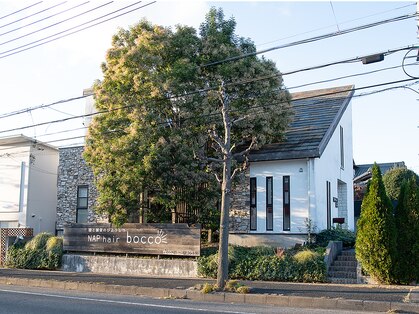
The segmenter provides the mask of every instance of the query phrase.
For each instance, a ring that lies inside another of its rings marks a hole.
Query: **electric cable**
[[[31,25],[33,25],[42,21],[44,21],[50,18],[55,17],[61,14],[72,10],[86,4],[90,2],[91,1],[87,1],[85,2],[72,7],[56,13],[52,15],[48,16],[38,20],[25,25],[19,27],[0,34],[0,36],[2,36],[11,33],[15,31],[20,30]],[[62,2],[65,3],[67,2]]]
[[[85,27],[81,29],[60,36],[24,49],[18,50],[19,49],[39,42],[52,37],[56,36],[60,34],[65,33],[71,30],[93,22],[93,21],[97,20],[114,13],[122,10],[135,4],[133,4],[110,13],[90,21],[83,23],[71,28],[57,33],[43,38],[27,44],[11,49],[7,51],[0,52],[0,55],[7,54],[3,56],[0,56],[0,60],[1,59],[23,52],[34,48],[54,41],[74,34],[90,28],[127,14],[145,7],[155,3],[156,1],[151,2],[118,15]],[[10,52],[14,50],[16,52]],[[5,54],[9,52],[12,53]],[[143,1],[139,1],[139,3]]]
[[[55,105],[69,102],[89,97],[89,95],[82,95],[84,96],[79,96],[70,98],[68,99],[56,101],[52,103],[48,104],[31,107],[11,112],[7,113],[0,114],[0,119],[1,119],[25,113],[39,109],[47,108]]]
[[[55,120],[43,122],[31,125],[24,126],[0,131],[0,134],[5,133],[21,130],[44,125],[65,122],[71,120],[83,118],[116,111],[136,107],[136,103],[135,105],[127,105],[107,110],[98,111],[98,112],[81,115]],[[417,79],[415,78],[406,79],[393,81],[360,87],[353,88],[354,91],[384,86],[400,83],[409,82]],[[337,92],[332,92],[321,94],[317,94],[316,96],[306,97],[295,99],[291,99],[291,101],[303,100],[322,97],[329,96],[337,94],[342,93],[341,91]],[[200,116],[201,118],[215,115],[219,115],[219,111],[218,113],[204,115]],[[153,101],[166,101],[172,97],[168,97]],[[263,107],[262,105],[249,107],[248,109],[253,109]],[[163,125],[167,124],[167,121],[164,122],[156,123],[156,125]],[[193,117],[194,120],[197,117]],[[185,95],[182,96],[185,97]]]
[[[341,64],[358,61],[364,57],[355,57],[353,58],[331,62],[325,64],[303,68],[286,72],[252,79],[243,81],[239,81],[230,83],[226,83],[226,86],[235,85],[246,84],[259,81],[277,77],[278,76],[284,76],[298,73],[306,71],[318,69],[334,65]],[[85,96],[74,97],[69,99],[57,101],[49,104],[26,108],[21,110],[2,114],[0,114],[0,119],[29,112],[32,111],[49,107],[59,104],[88,97],[91,95],[83,95]],[[358,76],[365,75],[399,67],[402,66],[394,66],[396,67],[391,67],[368,72],[360,73],[332,79],[310,83],[293,87],[289,87],[288,89],[293,89],[301,87],[327,82],[335,81],[340,79]],[[217,89],[218,85],[216,86],[198,90],[187,93],[182,95],[177,95],[169,97],[171,98],[175,98],[197,94],[208,91]],[[418,46],[411,45],[403,47],[389,50],[382,52],[377,53],[379,54],[390,54],[401,51],[410,49]]]
[[[406,8],[412,6],[416,6],[416,3],[412,3],[406,5],[379,12],[364,16],[349,20],[344,21],[340,23],[341,25],[364,19],[383,14],[387,13]],[[335,26],[334,23],[333,25],[329,25],[324,27],[317,28],[312,30],[296,34],[281,38],[258,44],[255,45],[257,46],[263,46],[269,44],[270,44],[284,40],[315,32],[322,30],[324,30]]]
[[[27,9],[39,4],[43,2],[44,1],[40,1],[36,3],[28,6],[19,10],[6,15],[1,17],[0,18],[1,19],[5,18],[20,12]]]
[[[106,3],[88,10],[68,18],[55,23],[49,25],[39,29],[11,39],[0,43],[0,46],[23,38],[34,34],[58,25],[68,21],[86,14],[101,8],[114,2],[112,1]]]
[[[354,32],[386,24],[405,20],[419,16],[416,12],[413,14],[403,15],[388,19],[355,27],[342,30],[338,33],[334,32],[305,39],[289,43],[284,44],[266,49],[244,54],[237,56],[226,58],[225,59],[208,63],[201,66],[202,68],[206,67],[219,65],[225,63],[235,61],[260,54],[276,50],[290,47],[313,42]]]
[[[336,92],[331,92],[309,96],[291,99],[291,102],[295,102],[299,101],[320,98],[316,105],[320,105],[324,102],[328,102],[331,100],[329,98],[321,99],[323,97],[331,96],[342,93],[348,91],[334,91]],[[414,85],[419,84],[418,79],[414,82],[410,83],[400,86],[396,86],[373,91],[359,94],[354,94],[351,98],[357,98],[367,96],[400,88],[409,88]],[[32,140],[34,145],[39,144],[47,144],[66,141],[76,139],[83,138],[87,137],[84,135],[79,136],[69,137],[47,141],[38,142],[37,139]],[[383,83],[355,88],[352,90],[354,91],[372,88],[374,87],[383,86],[395,83],[393,82],[386,82],[388,83]],[[201,117],[214,117],[219,115],[219,112],[200,116]],[[297,108],[299,107],[303,108],[306,104],[293,104],[293,108]],[[104,133],[126,132],[124,130],[111,130]],[[19,153],[23,153],[21,152],[1,154],[0,157],[7,155],[13,155]],[[14,148],[7,147],[9,148],[0,148],[0,151],[14,149]],[[251,109],[262,107],[263,106],[253,106],[248,108]],[[167,123],[165,122],[160,123],[156,123],[162,125]],[[405,81],[412,81],[413,79],[402,80]],[[56,132],[56,134],[67,132],[63,131],[61,132]],[[21,142],[19,143],[23,144],[28,142],[27,141]],[[279,105],[276,103],[268,106]],[[231,110],[230,112],[235,112],[235,110]],[[67,146],[71,146],[74,144],[70,144]],[[60,147],[64,147],[68,145],[60,146]],[[81,146],[85,143],[80,143]],[[395,81],[396,83],[401,81]],[[189,118],[190,119],[196,119],[195,118]],[[188,118],[184,118],[186,121]]]
[[[408,77],[412,78],[419,79],[419,77],[410,75],[406,70],[405,67],[405,61],[407,57],[410,52],[416,49],[418,49],[418,47],[412,47],[412,48],[408,50],[403,58],[402,63],[402,68],[404,72]],[[418,56],[419,54],[419,49],[418,51]]]
[[[1,28],[17,23],[21,21],[39,14],[47,11],[61,5],[66,3],[68,1],[64,1],[64,2],[59,3],[50,7],[34,13],[30,15],[24,17],[8,23],[0,26],[0,28]]]

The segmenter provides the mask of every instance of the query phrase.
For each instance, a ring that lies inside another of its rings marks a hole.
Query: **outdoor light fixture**
[[[377,54],[364,57],[361,59],[363,64],[369,64],[382,61],[384,60],[384,55],[382,52],[381,54]]]

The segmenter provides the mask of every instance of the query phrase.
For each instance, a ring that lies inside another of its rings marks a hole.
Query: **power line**
[[[17,11],[11,13],[4,16],[0,17],[0,19],[2,19],[15,14],[27,9],[34,6],[39,4],[43,2],[44,1],[41,1],[36,3],[21,9]]]
[[[286,48],[303,44],[309,43],[342,35],[370,28],[382,25],[389,23],[401,21],[415,17],[419,14],[415,13],[413,14],[403,15],[388,19],[372,23],[366,24],[351,28],[343,30],[337,33],[335,32],[325,34],[293,42],[250,53],[243,54],[241,55],[232,57],[217,61],[212,62],[202,65],[202,67],[206,67],[218,65],[225,63],[239,60],[245,58],[268,52],[275,50]]]
[[[412,6],[416,6],[416,3],[413,3],[406,5],[387,10],[364,16],[349,20],[344,21],[340,23],[341,25],[371,17],[398,10],[408,7]],[[269,44],[287,39],[293,38],[298,36],[307,34],[322,30],[324,30],[336,26],[334,25],[329,25],[327,26],[300,33],[285,37],[273,40],[259,44],[256,44],[256,46],[261,46]]]
[[[325,83],[331,82],[343,79],[361,76],[372,74],[384,71],[400,68],[402,68],[402,65],[397,65],[399,66],[394,66],[370,71],[352,74],[335,78],[327,79],[309,83],[298,85],[291,87],[287,87],[288,90],[293,89],[310,86]],[[416,63],[411,63],[405,65],[408,66],[419,65],[419,62],[414,62]]]
[[[71,117],[39,123],[27,126],[19,127],[14,128],[0,131],[0,134],[10,132],[17,131],[29,128],[50,124],[65,122],[70,120],[82,118],[89,117],[105,113],[108,113],[120,110],[136,107],[138,105],[128,105],[119,107],[108,110],[99,111],[94,113],[92,113]],[[384,86],[401,83],[408,82],[415,80],[417,80],[413,78],[408,78],[410,79],[399,80],[382,83],[360,87],[354,88],[354,91]],[[341,93],[341,92],[334,92],[326,93],[319,95],[304,98],[292,99],[292,101],[300,100],[304,100],[314,98],[329,96]],[[175,97],[168,97],[166,98],[162,98],[153,101],[165,101]],[[220,113],[216,113],[212,114],[208,114],[199,117],[204,117],[216,115]],[[262,106],[252,106],[254,107],[249,107],[249,109],[254,109]],[[162,122],[157,124],[163,125],[168,123],[166,122]],[[184,98],[187,95],[183,95]]]
[[[2,36],[8,34],[26,27],[40,22],[59,15],[63,13],[67,12],[74,9],[86,4],[90,2],[89,1],[85,1],[87,2],[82,3],[67,9],[56,13],[38,20],[22,26],[8,31],[0,34],[0,36]],[[67,2],[62,2],[65,3]]]
[[[20,39],[31,35],[47,29],[58,25],[68,21],[86,14],[101,8],[112,3],[114,1],[111,1],[83,12],[63,20],[49,25],[39,29],[23,35],[18,37],[13,38],[7,41],[3,42],[0,43],[0,46],[9,43]]]
[[[408,84],[386,88],[369,92],[353,95],[352,98],[357,98],[388,91],[400,88],[407,88],[414,85],[419,84],[419,80],[416,80],[415,82]],[[322,94],[318,94],[313,96],[309,96],[297,98],[293,98],[290,102],[294,102],[331,96],[343,93],[342,91],[334,91],[332,92],[327,92]],[[414,79],[405,79],[407,80],[402,80],[371,85],[355,88],[353,88],[353,91],[357,91],[362,90],[394,84],[402,82],[412,81]],[[72,140],[76,139],[85,138],[85,135],[77,136],[39,142],[35,138],[33,142],[35,144],[47,144]],[[208,117],[210,118],[219,115],[218,111],[217,113],[202,115],[198,117]],[[293,108],[304,107],[304,104],[297,104],[293,103]],[[105,133],[123,132],[123,130],[113,130],[112,131],[108,131]],[[317,105],[325,101],[330,101],[327,99],[319,99]],[[263,106],[252,106],[247,109],[257,109]],[[285,102],[282,102],[269,105],[270,106],[287,103]],[[0,149],[0,151],[5,150],[14,149],[9,147],[7,148]],[[27,143],[27,141],[23,141],[15,144],[22,144]],[[61,147],[69,146],[73,146],[76,144],[72,144],[60,146]],[[192,118],[182,118],[185,120],[195,119],[196,117]],[[162,121],[161,123],[156,123],[162,125],[167,123]],[[56,132],[56,134],[63,133],[66,131]],[[78,145],[82,145],[85,143],[80,143]],[[231,112],[235,112],[233,109]],[[11,154],[16,154],[14,153],[8,153]]]
[[[82,95],[84,96],[79,96],[70,98],[68,99],[56,101],[52,103],[48,104],[31,107],[11,112],[2,114],[0,114],[0,119],[1,119],[25,113],[39,109],[47,108],[55,105],[73,101],[89,97],[89,95]]]
[[[6,51],[0,52],[0,54],[6,54],[6,55],[0,57],[2,59],[34,48],[48,43],[57,40],[71,35],[90,28],[127,14],[145,7],[155,3],[156,1],[151,2],[126,12],[118,15],[85,27],[81,29],[71,32],[49,40],[44,42],[40,41],[56,36],[60,34],[65,33],[71,30],[93,22],[94,21],[100,19],[109,15],[127,8],[134,5],[134,4],[128,6],[95,19],[81,24],[71,28],[35,41]],[[32,46],[24,49],[18,50],[19,49],[39,42],[41,43]],[[12,51],[16,51],[8,54],[7,53]],[[143,1],[139,1],[139,3]]]
[[[336,61],[320,65],[308,67],[277,74],[235,82],[227,83],[226,86],[246,84],[259,81],[277,77],[278,76],[284,76],[298,73],[322,68],[330,66],[335,65],[358,61],[364,57],[355,57],[347,59],[338,61]],[[2,114],[0,114],[0,119],[29,112],[32,111],[49,107],[59,104],[88,97],[91,95],[83,95],[85,96],[74,97],[69,99],[57,101],[49,104],[26,108],[21,110]],[[378,70],[335,78],[323,81],[316,82],[288,88],[289,89],[312,85],[341,79],[346,78],[358,76],[365,75],[399,67],[401,66],[397,66]],[[409,50],[413,48],[417,48],[417,46],[413,45],[403,47],[389,50],[382,52],[376,54],[384,54],[386,55],[405,50]],[[186,94],[182,95],[176,95],[169,98],[176,98],[190,95],[217,89],[219,87],[217,86],[190,92]]]
[[[32,14],[19,19],[8,23],[0,26],[0,28],[2,28],[16,23],[21,21],[39,14],[47,11],[51,9],[66,3],[68,1],[65,1],[58,4],[54,5],[50,7],[34,13]]]

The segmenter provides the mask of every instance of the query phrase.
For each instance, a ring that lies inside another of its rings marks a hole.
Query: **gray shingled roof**
[[[285,136],[284,141],[263,146],[260,150],[252,152],[249,157],[249,161],[262,161],[320,157],[338,124],[352,97],[353,93],[353,86],[341,86],[332,88],[293,93],[291,102],[294,113],[294,117]]]
[[[372,175],[371,171],[373,166],[373,164],[364,164],[360,165],[355,165],[354,168],[354,181],[363,181],[369,179]],[[379,167],[382,174],[383,175],[388,171],[393,168],[404,168],[406,167],[405,162],[401,161],[399,162],[379,163],[377,164]]]

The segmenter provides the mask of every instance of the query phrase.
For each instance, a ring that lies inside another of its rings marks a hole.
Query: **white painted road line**
[[[176,306],[162,305],[158,305],[154,304],[133,302],[123,301],[119,301],[100,299],[82,297],[78,297],[58,295],[52,294],[21,291],[10,290],[0,289],[0,292],[13,293],[19,294],[41,296],[55,298],[68,299],[94,302],[119,304],[130,305],[145,306],[150,307],[172,309],[179,309],[192,311],[203,312],[208,312],[208,309],[196,308],[182,307]],[[210,311],[218,313],[237,314],[258,314],[251,312],[242,312],[222,310],[223,311],[217,310],[212,310]]]

